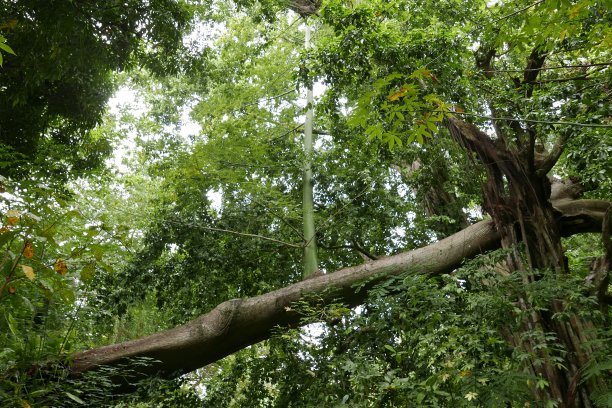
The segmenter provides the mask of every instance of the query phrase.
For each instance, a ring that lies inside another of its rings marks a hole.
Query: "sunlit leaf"
[[[16,225],[19,221],[21,214],[19,211],[15,210],[8,210],[6,214],[7,219],[7,223],[12,226]]]
[[[387,98],[390,101],[395,101],[407,94],[407,89],[403,87],[399,89],[401,90],[389,95]]]
[[[410,78],[415,78],[432,77],[432,75],[431,71],[424,67],[421,67],[413,72],[410,76]]]
[[[11,48],[11,47],[6,44],[2,42],[0,42],[0,49],[1,49],[6,52],[11,54],[15,55],[15,53]]]
[[[85,404],[85,402],[83,400],[71,393],[66,391],[65,394],[71,399],[76,402],[80,404]]]
[[[24,274],[29,280],[33,281],[35,278],[35,273],[32,267],[30,266],[24,265],[20,265]]]
[[[7,320],[9,328],[9,329],[14,336],[20,336],[20,331],[19,331],[17,322],[13,315],[9,312],[7,316]],[[10,290],[9,293],[11,293]]]
[[[465,395],[465,399],[468,399],[466,400],[471,401],[477,398],[478,396],[478,394],[474,392],[469,392]]]

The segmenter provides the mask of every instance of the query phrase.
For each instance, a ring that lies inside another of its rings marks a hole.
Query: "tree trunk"
[[[75,375],[106,365],[118,365],[132,357],[151,357],[159,362],[133,373],[132,381],[155,374],[169,378],[194,370],[216,361],[236,351],[270,337],[277,328],[294,327],[300,323],[300,316],[290,308],[295,301],[309,299],[315,294],[319,302],[343,302],[352,307],[363,303],[369,289],[390,276],[408,272],[434,275],[448,273],[460,266],[463,261],[500,245],[499,235],[491,221],[485,220],[471,226],[451,236],[426,247],[352,267],[314,278],[253,298],[230,300],[219,305],[215,309],[184,325],[140,339],[80,352],[72,356],[70,368]],[[558,213],[557,220],[563,233],[571,234],[580,232],[599,231],[605,213],[610,204],[604,201],[592,200],[573,200],[563,199],[555,206]],[[115,379],[120,382],[126,379]]]
[[[554,164],[557,158],[537,160],[533,150],[533,143],[521,152],[516,148],[509,148],[501,140],[494,140],[471,124],[452,118],[448,122],[448,127],[454,139],[470,152],[474,152],[487,171],[487,181],[484,187],[485,209],[492,217],[500,237],[501,247],[509,250],[505,269],[522,275],[526,285],[538,280],[545,271],[564,276],[569,273],[561,242],[561,230],[556,220],[557,214],[549,199],[551,195],[551,184],[546,174]],[[528,369],[535,375],[545,380],[547,387],[534,386],[533,393],[538,400],[552,399],[563,407],[591,407],[590,395],[598,387],[595,382],[581,382],[581,370],[586,366],[592,352],[586,344],[592,339],[590,335],[592,324],[574,315],[563,321],[552,316],[564,311],[564,300],[555,300],[545,312],[533,309],[526,295],[518,298],[518,304],[525,315],[520,331],[509,335],[508,340],[516,347],[520,347],[532,356]],[[553,354],[552,350],[557,350],[560,344],[563,350]],[[558,157],[559,152],[550,152]]]
[[[306,97],[307,108],[304,127],[304,156],[303,187],[303,219],[304,245],[303,278],[307,278],[313,275],[318,269],[318,263],[316,233],[314,217],[314,196],[313,192],[314,186],[312,167],[312,163],[314,151],[313,146],[313,121],[314,117],[313,104],[314,100],[313,95],[313,86],[311,83],[307,90],[307,99]],[[310,39],[311,35],[311,26],[306,21],[305,45],[305,49],[309,49],[311,45]]]

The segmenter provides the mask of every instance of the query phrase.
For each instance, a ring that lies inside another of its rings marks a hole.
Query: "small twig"
[[[584,80],[592,80],[593,78],[589,76],[594,72],[591,72],[591,73],[579,76],[577,76],[566,78],[561,78],[542,80],[534,82],[534,83],[539,84],[551,83],[555,82],[557,83],[575,81]]]
[[[491,25],[497,23],[503,20],[514,16],[518,14],[544,2],[546,0],[539,0],[535,2],[528,5],[523,8],[509,14],[503,16],[497,19],[490,23],[488,24]]]
[[[602,124],[593,124],[573,122],[561,121],[551,121],[530,119],[518,118],[496,117],[464,112],[449,112],[453,114],[476,117],[492,120],[499,120],[515,122],[542,123],[540,124],[554,124],[563,125],[584,127],[601,128],[612,128],[612,125]]]
[[[76,316],[80,311],[82,307],[80,304],[75,312],[75,316],[73,317],[69,327],[63,339],[58,352],[58,356],[60,356],[68,340],[69,335],[73,330],[76,324],[77,320]]]
[[[4,293],[5,288],[11,283],[20,279],[18,278],[13,278],[13,275],[17,267],[25,249],[28,241],[26,239],[20,252],[15,258],[7,275],[4,282],[0,288],[0,297],[2,297]]]
[[[597,63],[581,65],[571,65],[559,66],[545,67],[526,69],[513,69],[497,70],[499,69],[491,70],[486,70],[483,72],[504,73],[522,73],[526,71],[536,71],[549,70],[564,69],[579,68],[583,68],[599,66],[608,66],[612,65],[612,62],[607,62],[605,63]]]
[[[298,125],[291,129],[285,132],[279,136],[277,136],[269,140],[268,143],[273,143],[282,138],[297,130],[298,129],[304,125],[302,124],[298,124]]]
[[[295,89],[291,89],[280,94],[271,96],[269,97],[262,98],[252,102],[245,103],[240,107],[245,107],[249,106],[256,105],[263,101],[267,101],[279,98],[286,95],[297,91]]]
[[[301,240],[305,240],[304,239],[303,233],[293,226],[285,217],[274,210],[263,204],[258,200],[254,198],[253,197],[253,201],[266,211],[269,212],[277,217],[286,225],[291,229],[299,236]]]
[[[295,244],[290,243],[263,236],[255,234],[246,233],[230,230],[213,227],[208,227],[200,225],[197,225],[197,227],[209,230],[221,232],[230,233],[236,235],[254,238],[257,238],[277,243],[287,246],[297,248],[303,248],[303,245]]]
[[[344,205],[334,213],[330,215],[327,219],[320,223],[319,227],[316,228],[315,232],[319,232],[323,227],[339,214],[343,212],[352,202],[367,192],[370,188],[370,186],[367,186],[360,192],[354,197],[349,200],[349,202]],[[314,237],[314,234],[313,236],[309,241],[304,244],[307,246]]]
[[[318,246],[323,249],[329,250],[342,249],[346,249],[355,250],[370,259],[375,260],[379,259],[378,257],[373,255],[366,250],[354,240],[351,238],[352,245],[343,245],[327,246],[323,244],[319,243]]]
[[[256,168],[285,168],[288,166],[278,165],[265,165],[249,164],[237,163],[224,160],[219,160],[218,163],[230,167],[235,167]]]
[[[351,239],[352,244],[353,242],[354,248],[367,257],[373,260],[376,260],[380,258],[372,254],[360,245],[357,240],[353,238],[354,239]]]

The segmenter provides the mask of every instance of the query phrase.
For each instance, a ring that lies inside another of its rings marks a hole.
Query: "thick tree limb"
[[[343,302],[350,306],[356,306],[364,301],[370,288],[390,276],[408,272],[435,275],[448,273],[460,266],[464,260],[499,246],[499,235],[494,229],[492,221],[486,220],[470,226],[455,234],[426,247],[352,267],[297,283],[281,289],[253,298],[228,300],[211,311],[186,324],[136,340],[98,348],[74,354],[70,368],[75,375],[95,369],[102,365],[116,365],[132,357],[150,357],[160,362],[147,367],[138,375],[144,377],[154,374],[169,378],[203,367],[248,346],[270,337],[276,328],[294,326],[300,323],[300,317],[289,307],[296,301],[315,294],[318,299],[327,302]],[[558,220],[564,235],[581,232],[600,231],[604,215],[611,204],[605,201],[563,199],[553,203],[559,215]]]
[[[535,160],[537,161],[535,165],[539,176],[543,176],[547,174],[553,167],[556,164],[564,150],[566,144],[568,140],[569,136],[567,134],[559,137],[550,151],[542,160]]]

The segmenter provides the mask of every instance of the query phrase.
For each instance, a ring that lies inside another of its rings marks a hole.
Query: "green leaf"
[[[80,275],[82,281],[87,283],[88,282],[89,282],[94,278],[95,274],[95,264],[93,263],[89,263],[81,270]]]
[[[17,322],[11,313],[9,312],[7,317],[7,321],[9,326],[9,329],[14,336],[19,337],[21,336],[20,331],[19,331]]]
[[[1,248],[7,243],[11,241],[12,239],[16,234],[16,232],[14,231],[5,231],[7,232],[0,233],[0,248]]]
[[[38,232],[38,235],[42,237],[49,238],[53,237],[56,233],[57,232],[56,223],[54,223],[49,226],[45,228]]]
[[[430,121],[427,121],[426,124],[428,129],[433,133],[434,133],[438,130],[436,124]]]
[[[66,391],[65,393],[69,398],[78,403],[84,405],[85,403],[83,400],[71,393]]]
[[[9,47],[6,43],[0,42],[0,49],[4,50],[4,51],[13,55],[17,55],[15,53],[10,46]]]

